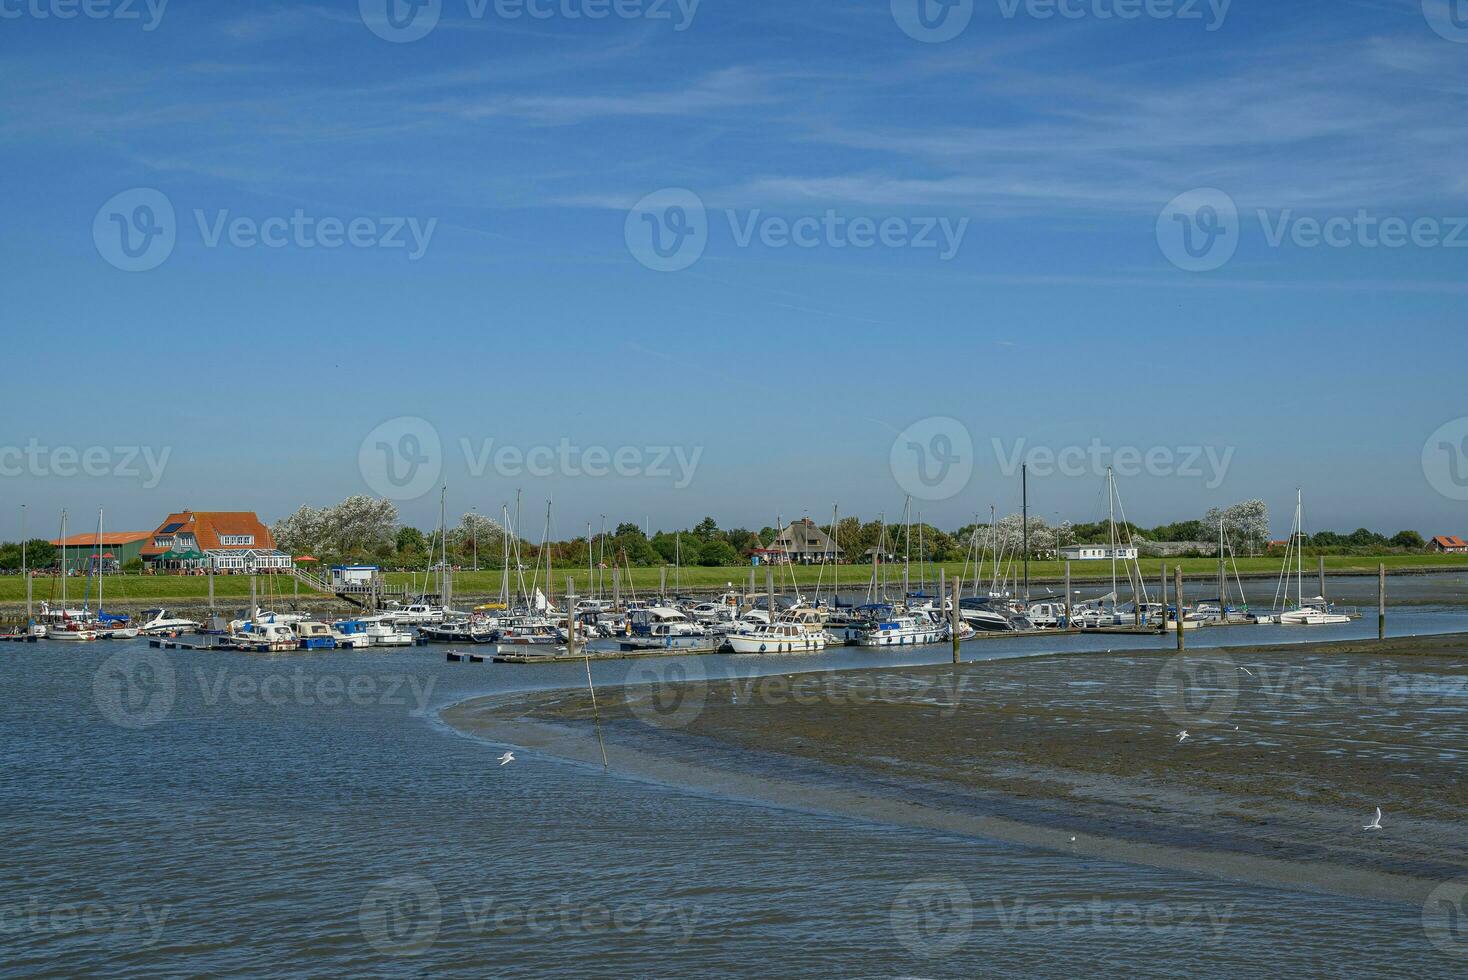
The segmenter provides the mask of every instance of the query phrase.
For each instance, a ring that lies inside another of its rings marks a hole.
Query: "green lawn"
[[[207,598],[207,578],[196,576],[161,576],[125,575],[107,577],[105,598],[117,602],[196,602]],[[1396,555],[1377,557],[1326,557],[1328,574],[1375,574],[1378,563],[1385,563],[1389,572],[1448,570],[1468,570],[1468,556]],[[777,586],[814,586],[819,578],[828,587],[836,574],[844,587],[859,587],[869,581],[873,570],[870,565],[847,565],[838,569],[807,566],[775,569]],[[737,586],[749,582],[749,566],[729,568],[667,568],[668,589],[719,589],[732,582]],[[500,571],[458,572],[453,580],[455,593],[464,596],[492,595],[500,591]],[[215,576],[215,595],[223,601],[247,598],[251,590],[248,576]],[[1101,581],[1110,577],[1110,562],[1072,562],[1073,580]],[[1237,563],[1241,574],[1278,574],[1280,558],[1242,558]],[[0,576],[0,602],[23,602],[25,582],[19,575]],[[659,568],[633,568],[630,587],[642,593],[657,588],[660,572]],[[1063,577],[1063,563],[1051,561],[1031,562],[1031,580],[1057,580]],[[1181,564],[1187,576],[1210,577],[1217,573],[1216,559],[1182,559]],[[563,591],[567,574],[575,577],[578,590],[585,592],[588,573],[585,567],[557,567],[555,571],[556,592]],[[34,600],[59,599],[59,579],[41,578],[34,580]],[[79,602],[87,589],[85,579],[71,578],[67,584],[69,601]],[[1150,581],[1158,578],[1162,560],[1143,558],[1141,568]],[[294,580],[282,576],[274,581],[277,596],[293,594]],[[388,573],[392,585],[408,585],[416,578],[408,573]],[[885,567],[889,583],[901,583],[901,563]],[[962,562],[942,565],[949,579],[964,571]],[[263,600],[271,580],[263,576],[256,580]],[[937,576],[937,568],[929,564],[926,575],[931,587]],[[1306,558],[1306,577],[1315,573],[1315,559]],[[756,587],[764,588],[764,568],[756,570]],[[918,565],[912,567],[911,580],[915,586],[919,577]],[[992,576],[992,569],[985,567],[985,582]],[[607,590],[611,588],[611,572],[606,572]],[[424,576],[419,572],[415,583],[421,587]]]

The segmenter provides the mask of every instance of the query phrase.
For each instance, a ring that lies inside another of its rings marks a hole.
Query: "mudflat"
[[[960,664],[701,680],[653,662],[641,670],[647,683],[602,692],[594,713],[588,691],[542,692],[468,702],[446,711],[444,721],[467,732],[597,764],[604,748],[609,769],[760,801],[1015,841],[1020,844],[1335,893],[1416,902],[1442,881],[1468,879],[1468,635],[1198,650],[1179,655],[1141,652],[1047,656]],[[1365,828],[1382,809],[1381,830]]]

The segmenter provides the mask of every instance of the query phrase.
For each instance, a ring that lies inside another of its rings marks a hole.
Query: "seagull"
[[[1242,671],[1248,675],[1248,676],[1252,677],[1254,676],[1251,671],[1244,667],[1240,666],[1237,668]]]
[[[1186,730],[1182,730],[1179,734],[1177,740],[1179,744],[1191,737],[1190,735]]]
[[[1378,830],[1382,829],[1381,822],[1382,812],[1379,806],[1375,811],[1375,818],[1371,823],[1362,827],[1366,830]]]
[[[498,760],[501,767],[516,760],[512,752],[507,751],[500,756]]]
[[[1070,843],[1074,843],[1078,840],[1076,836],[1072,836],[1070,839]]]

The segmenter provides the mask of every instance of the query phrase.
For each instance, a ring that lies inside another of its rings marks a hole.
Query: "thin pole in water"
[[[961,618],[960,613],[961,577],[955,577],[952,584],[952,607],[950,613],[950,622],[952,634],[952,658],[955,665],[960,663],[960,628]]]
[[[1378,571],[1378,641],[1385,640],[1386,604],[1386,568],[1384,563],[1380,563]]]
[[[1182,569],[1180,565],[1175,568],[1175,586],[1177,613],[1176,618],[1176,646],[1178,651],[1183,651],[1185,647],[1184,630],[1183,585]]]

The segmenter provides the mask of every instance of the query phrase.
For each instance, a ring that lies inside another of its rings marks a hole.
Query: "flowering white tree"
[[[1215,535],[1221,518],[1226,533],[1238,551],[1246,549],[1252,556],[1267,542],[1269,533],[1269,512],[1267,504],[1263,500],[1255,499],[1234,504],[1222,510],[1213,507],[1204,515],[1203,522]]]
[[[391,501],[360,495],[351,497],[332,507],[318,508],[304,505],[272,526],[272,532],[279,548],[292,553],[325,552],[340,554],[381,549],[390,543],[397,527],[398,516],[396,507]]]

